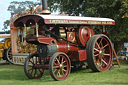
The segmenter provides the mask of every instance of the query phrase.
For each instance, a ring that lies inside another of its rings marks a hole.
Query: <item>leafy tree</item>
[[[128,18],[128,0],[48,0],[49,9],[53,12],[59,10],[60,14],[66,14],[79,16],[92,17],[105,17],[114,19],[116,21],[116,25],[114,26],[108,26],[106,27],[109,34],[108,34],[110,38],[113,42],[116,50],[117,51],[119,50],[120,46],[122,46],[124,42],[128,42],[128,24],[127,26]],[[35,7],[39,5],[41,5],[40,0],[37,1],[39,2],[35,3],[29,1],[23,2],[19,2],[15,1],[11,2],[9,8],[8,6],[8,11],[10,11],[11,15],[15,14],[19,12],[20,13],[24,11],[30,7],[32,6]],[[5,26],[4,28],[6,29],[8,25],[7,22],[8,24],[7,20],[4,25]]]
[[[2,30],[6,31],[4,30],[8,29],[9,24],[9,20],[5,20],[7,21],[4,21],[4,25],[3,23],[4,27]]]
[[[114,26],[107,26],[107,31],[110,33],[108,34],[110,38],[113,41],[114,45],[114,46],[117,52],[119,51],[124,42],[128,42],[128,24],[127,26],[128,18],[128,0],[48,0],[50,9],[53,11],[55,11],[59,9],[61,14],[66,13],[70,15],[84,16],[87,17],[105,17],[114,19],[116,21],[116,25]]]
[[[18,12],[21,13],[25,11],[27,11],[25,10],[31,7],[36,7],[37,4],[38,6],[38,4],[31,1],[20,2],[14,1],[12,2],[11,2],[9,7],[8,8],[8,12],[9,10],[11,14],[17,14]]]
[[[36,7],[41,4],[39,2],[35,2],[37,3],[31,1],[27,1],[23,2],[14,1],[12,2],[11,2],[7,10],[11,13],[11,16],[14,16],[12,15],[19,13],[20,15],[23,11],[24,12],[31,7]],[[8,30],[9,24],[9,20],[6,20],[3,25],[5,26],[3,27],[5,28],[1,29],[5,31],[7,28]]]

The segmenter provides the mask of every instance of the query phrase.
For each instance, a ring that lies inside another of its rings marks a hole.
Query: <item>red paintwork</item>
[[[67,52],[72,52],[70,56],[71,61],[78,61],[79,60],[79,56],[77,55],[79,55],[78,51],[80,48],[79,47],[75,45],[70,43],[68,45],[67,42],[63,41],[58,41],[58,43],[55,39],[51,38],[38,38],[38,41],[41,43],[52,45],[51,42],[53,39],[55,41],[55,45],[56,45],[58,50],[56,51],[59,52],[63,52],[67,54],[69,53]],[[81,57],[80,59],[82,59]],[[50,58],[50,57],[49,56],[49,58]],[[44,60],[45,60],[45,59],[44,58]],[[49,60],[49,59],[48,58],[48,60]]]
[[[74,44],[65,42],[66,41],[57,41],[53,38],[38,38],[38,41],[41,43],[52,45],[51,41],[52,42],[53,41],[56,43],[53,45],[56,45],[58,50],[56,51],[59,52],[63,52],[67,54],[70,52],[72,53],[69,55],[71,61],[82,61],[87,59],[86,56],[86,50],[79,50],[80,48]],[[73,34],[74,41],[75,43],[76,41],[76,36],[74,36],[76,34],[73,32],[69,32],[68,34],[68,39],[71,40],[70,38],[72,37],[69,37],[70,34]],[[89,37],[84,37],[86,41],[88,38],[89,40]],[[84,35],[85,36],[86,32],[82,34]],[[84,29],[87,30],[88,32],[88,29]],[[86,45],[86,42],[85,43]]]
[[[72,42],[76,42],[76,33],[74,32],[67,32],[67,40]]]
[[[79,52],[79,60],[82,61],[86,60],[87,58],[86,54],[86,50],[81,50],[77,51]]]
[[[57,43],[55,39],[53,38],[38,38],[38,42],[41,43],[52,45],[52,41],[54,41],[54,45],[57,45]]]
[[[73,61],[79,61],[79,55],[78,51],[72,51],[70,56],[69,54],[69,56],[70,60]]]
[[[86,26],[87,27],[83,27],[79,29],[79,37],[80,43],[84,46],[86,46],[86,44],[88,40],[92,35],[93,37],[93,31],[90,27]]]
[[[63,41],[64,42],[57,42],[57,46],[58,52],[61,52],[68,53],[68,44],[67,43]]]
[[[63,41],[64,42],[58,42],[57,44],[58,52],[62,52],[67,53],[70,51],[77,51],[79,49],[76,45],[69,43],[68,45],[67,43]]]
[[[92,35],[93,37],[93,28],[92,30],[91,25],[115,25],[115,21],[110,19],[105,19],[104,21],[104,18],[91,18],[83,17],[83,20],[82,18],[78,19],[80,17],[70,16],[66,16],[60,17],[60,16],[44,15],[26,15],[21,17],[16,20],[15,20],[14,24],[17,28],[18,27],[18,23],[21,22],[24,24],[26,24],[28,20],[32,19],[33,21],[34,19],[35,23],[39,23],[37,22],[42,19],[43,21],[44,19],[44,23],[42,24],[59,24],[63,25],[65,24],[69,25],[73,24],[77,25],[81,25],[81,27],[79,28],[73,28],[76,30],[68,32],[70,31],[69,30],[65,33],[67,33],[66,39],[71,42],[78,43],[82,45],[84,46],[82,47],[86,47],[86,44],[88,40]],[[71,52],[69,56],[71,61],[82,61],[87,59],[86,54],[86,50],[80,50],[84,48],[79,47],[74,44],[70,43],[67,42],[62,40],[63,41],[59,41],[54,38],[45,36],[41,38],[39,34],[38,38],[34,38],[37,39],[39,43],[47,44],[52,45],[58,46],[57,47],[57,52],[63,52],[67,54],[70,52]],[[14,27],[13,29],[15,29]],[[96,20],[97,19],[99,20]]]

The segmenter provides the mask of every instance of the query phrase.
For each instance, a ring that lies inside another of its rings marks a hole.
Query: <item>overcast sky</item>
[[[36,2],[38,0],[0,0],[0,30],[1,32],[3,27],[3,23],[5,20],[9,20],[11,15],[10,14],[8,10],[7,12],[8,5],[9,7],[10,2],[15,1],[32,1]]]

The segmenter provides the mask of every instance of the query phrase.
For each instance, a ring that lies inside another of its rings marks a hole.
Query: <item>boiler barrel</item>
[[[76,46],[72,44],[64,43],[57,43],[57,45],[52,45],[40,44],[37,46],[37,50],[40,57],[44,57],[51,56],[55,53],[58,52],[63,52],[67,54],[67,53],[71,51],[76,51],[80,49]]]
[[[68,53],[70,51],[77,51],[79,49],[76,45],[72,44],[67,43],[69,44],[65,43],[58,43],[57,48],[58,50],[56,51],[61,52]]]

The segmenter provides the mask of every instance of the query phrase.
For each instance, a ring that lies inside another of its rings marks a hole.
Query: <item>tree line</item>
[[[115,20],[116,24],[115,26],[107,26],[106,29],[108,31],[108,35],[110,39],[111,39],[114,44],[114,46],[117,52],[121,49],[124,43],[124,42],[128,42],[128,24],[127,26],[128,18],[128,0],[48,0],[48,6],[51,12],[56,12],[58,9],[60,14],[67,14],[76,16],[93,17],[99,17],[110,18]],[[20,13],[24,11],[32,6],[32,7],[41,6],[41,1],[34,2],[30,1],[20,2],[16,1],[12,1],[14,2],[11,2],[7,10],[11,13],[11,16],[19,12]],[[6,20],[4,23],[4,28],[2,29],[7,29],[7,28],[9,25],[9,20]]]

